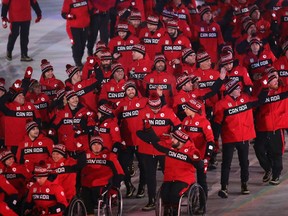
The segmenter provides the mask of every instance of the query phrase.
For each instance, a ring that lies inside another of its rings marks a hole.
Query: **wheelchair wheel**
[[[113,194],[108,196],[107,205],[109,209],[109,216],[122,216],[123,208],[123,203],[122,194],[119,188],[116,189],[117,193],[115,194]]]
[[[160,187],[156,195],[155,211],[156,216],[163,216],[164,214],[164,208],[161,197],[161,187]]]
[[[85,205],[81,199],[77,198],[73,198],[69,205],[68,209],[68,213],[67,216],[86,216],[87,214],[86,208]]]
[[[190,188],[188,192],[188,209],[188,215],[205,215],[206,211],[206,197],[205,193],[203,189],[199,184],[195,183]]]

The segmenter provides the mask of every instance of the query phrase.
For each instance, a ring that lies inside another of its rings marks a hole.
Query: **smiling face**
[[[76,108],[79,102],[79,99],[77,95],[74,96],[70,98],[69,99],[67,102],[70,107],[72,110]]]

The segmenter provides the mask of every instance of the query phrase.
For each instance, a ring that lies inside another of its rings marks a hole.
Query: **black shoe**
[[[245,195],[250,194],[250,191],[249,190],[246,182],[243,182],[241,185],[241,193]]]
[[[213,170],[217,168],[218,162],[219,161],[214,160],[216,161],[209,161],[208,168],[208,170]]]
[[[129,172],[131,177],[134,177],[136,175],[136,171],[133,163],[132,165],[128,167]]]
[[[125,187],[127,187],[126,198],[131,198],[132,197],[134,192],[135,192],[136,188],[130,183]]]
[[[263,182],[267,182],[270,181],[272,174],[271,170],[265,172],[263,177],[262,180]]]
[[[12,53],[8,51],[6,53],[6,59],[9,61],[13,60],[12,59]]]
[[[228,198],[228,191],[227,186],[222,186],[220,191],[218,192],[218,196],[222,198]]]
[[[142,208],[142,211],[150,211],[155,210],[155,200],[150,200],[152,201],[149,201],[147,205]]]
[[[29,62],[34,60],[30,57],[26,55],[22,55],[20,60],[25,62]]]
[[[145,195],[145,189],[142,185],[141,188],[139,185],[138,191],[136,195],[136,198],[143,198]]]
[[[280,180],[279,177],[272,177],[272,178],[269,183],[271,185],[279,185],[280,184]]]

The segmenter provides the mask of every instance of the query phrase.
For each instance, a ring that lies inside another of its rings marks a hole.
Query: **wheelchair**
[[[104,191],[101,195],[98,201],[98,205],[96,210],[95,208],[95,215],[98,216],[122,216],[123,208],[123,201],[122,194],[119,188],[109,187],[104,190]]]
[[[198,183],[193,183],[180,198],[178,205],[178,209],[177,216],[181,216],[186,215],[190,216],[197,215],[205,215],[206,211],[206,197],[205,193],[203,189]],[[162,202],[161,193],[161,186],[157,193],[156,198],[156,209],[155,207],[156,216],[167,216],[167,211],[164,215],[164,206]],[[172,210],[171,208],[171,214],[169,215],[172,215]]]
[[[86,216],[87,214],[86,208],[84,203],[77,195],[71,200],[66,212],[68,212],[64,215],[69,216]]]

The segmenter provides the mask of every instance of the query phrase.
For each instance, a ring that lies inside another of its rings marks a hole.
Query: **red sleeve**
[[[18,216],[17,215],[13,210],[9,208],[7,204],[4,202],[0,202],[0,209],[1,215]]]
[[[244,70],[243,75],[243,79],[244,85],[249,86],[253,86],[253,84],[248,72],[246,68],[244,66],[243,68],[243,72]]]
[[[174,126],[182,124],[181,123],[181,122],[176,115],[172,109],[168,109],[171,111],[170,119]]]
[[[7,195],[18,194],[17,190],[9,183],[3,175],[0,175],[0,187]]]
[[[203,133],[205,137],[207,143],[208,142],[214,142],[214,137],[210,122],[205,118],[203,122]]]
[[[111,125],[110,129],[111,127],[110,131],[112,139],[112,144],[114,144],[116,142],[122,142],[121,136],[120,135],[120,131],[118,126],[116,122],[117,121],[111,121]]]
[[[70,0],[64,0],[62,9],[62,13],[70,13]]]
[[[116,154],[112,154],[111,152],[110,157],[110,159],[112,162],[114,166],[114,168],[112,168],[112,169],[114,174],[123,175],[124,175],[123,169],[122,168],[117,158],[117,155]],[[114,169],[115,167],[115,170],[113,170]],[[115,172],[116,170],[116,174]]]
[[[63,204],[66,208],[68,205],[67,200],[65,196],[64,190],[60,185],[56,185],[55,183],[55,195],[57,202]]]
[[[217,102],[215,105],[214,112],[214,122],[220,124],[222,123],[224,116],[224,110],[222,106],[222,103],[221,102]]]
[[[99,96],[99,100],[97,101],[100,101],[104,99],[104,100],[108,100],[107,95],[107,93],[108,83],[105,83],[102,88]]]

